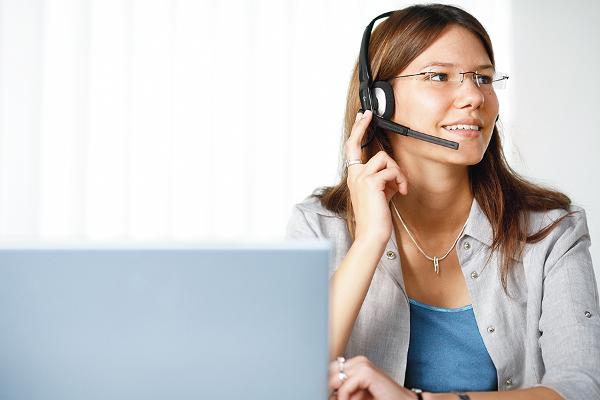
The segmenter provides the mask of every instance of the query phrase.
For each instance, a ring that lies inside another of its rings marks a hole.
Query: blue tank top
[[[430,392],[477,391],[497,391],[497,372],[484,344],[476,322],[473,310],[471,305],[455,309],[442,308],[430,306],[409,298],[410,308],[410,338],[405,381],[405,388],[417,388]]]

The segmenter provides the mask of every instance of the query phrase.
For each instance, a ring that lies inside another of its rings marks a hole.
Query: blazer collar
[[[489,247],[491,247],[493,240],[493,232],[492,227],[487,217],[482,210],[474,197],[464,233],[487,245]]]

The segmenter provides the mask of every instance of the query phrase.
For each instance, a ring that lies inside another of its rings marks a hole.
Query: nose
[[[455,94],[455,106],[459,108],[470,107],[476,109],[484,105],[485,97],[484,92],[485,88],[477,86],[474,80],[474,74],[467,74],[469,76],[463,75],[462,83],[457,88]]]

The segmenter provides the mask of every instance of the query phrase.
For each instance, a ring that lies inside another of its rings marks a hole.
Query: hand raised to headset
[[[364,164],[356,164],[348,166],[348,176],[347,181],[356,222],[355,240],[373,241],[385,245],[391,236],[393,227],[389,205],[389,201],[396,193],[407,194],[407,178],[401,171],[395,160],[382,150]],[[364,114],[358,113],[350,135],[345,144],[345,154],[347,160],[356,160],[361,159],[361,145],[363,137],[372,118],[372,112],[368,109]]]

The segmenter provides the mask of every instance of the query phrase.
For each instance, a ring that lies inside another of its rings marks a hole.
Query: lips
[[[444,129],[454,135],[466,138],[472,138],[480,136],[481,134],[483,124],[478,119],[463,119],[443,126]]]
[[[451,134],[461,136],[459,137],[472,138],[478,137],[482,134],[480,129],[449,129],[446,127],[444,127],[445,130]]]
[[[480,126],[479,125],[465,124],[457,124],[453,125],[445,125],[444,128],[448,130],[480,130]]]

